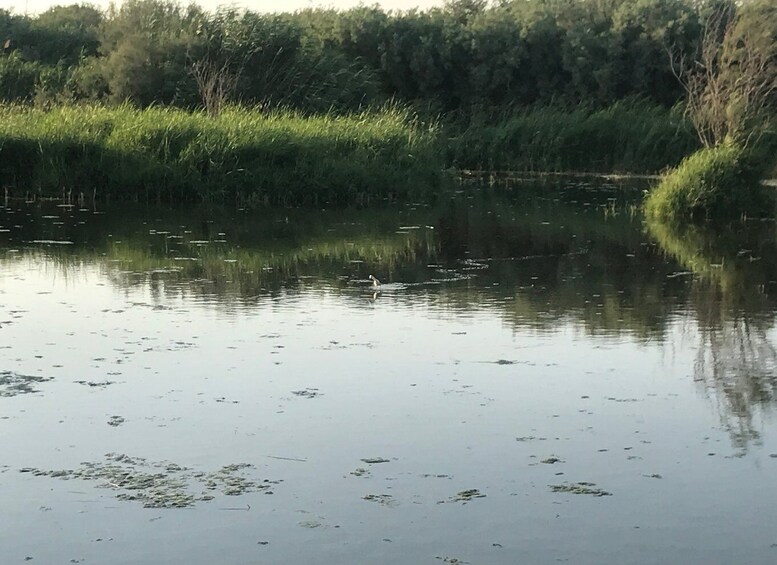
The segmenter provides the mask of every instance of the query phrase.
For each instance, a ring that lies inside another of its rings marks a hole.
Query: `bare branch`
[[[764,116],[777,90],[777,77],[771,67],[773,63],[768,53],[761,53],[752,37],[735,33],[739,20],[729,7],[724,7],[713,12],[705,23],[700,44],[692,64],[687,64],[687,54],[669,49],[670,68],[686,92],[686,114],[693,125],[702,144],[707,147],[714,147],[730,137],[747,145],[761,135],[757,132],[763,130]]]
[[[219,115],[223,107],[230,99],[238,81],[239,74],[231,72],[229,61],[219,64],[207,59],[195,62],[191,65],[190,71],[196,82],[201,99],[208,115],[214,117]]]

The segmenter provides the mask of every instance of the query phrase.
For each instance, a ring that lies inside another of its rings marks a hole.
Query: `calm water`
[[[8,202],[0,214],[0,562],[128,564],[441,563],[506,564],[525,563],[773,563],[777,560],[776,303],[777,255],[774,223],[751,223],[716,234],[644,225],[632,207],[640,192],[609,186],[515,187],[511,192],[474,198],[468,189],[446,202],[366,211],[261,211],[100,207]],[[370,273],[384,282],[378,293],[368,283]]]

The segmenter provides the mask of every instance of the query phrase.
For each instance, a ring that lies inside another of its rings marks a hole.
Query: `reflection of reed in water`
[[[743,451],[752,443],[761,440],[756,421],[757,413],[770,410],[777,404],[777,351],[770,341],[770,333],[774,327],[774,297],[769,294],[777,280],[775,263],[773,226],[745,224],[739,229],[728,228],[718,231],[711,227],[679,227],[649,220],[648,231],[667,254],[694,274],[689,302],[694,312],[700,342],[694,366],[694,379],[715,404],[722,423],[729,433],[735,447]]]
[[[729,433],[735,447],[745,450],[750,442],[759,442],[760,436],[754,421],[756,412],[760,410],[770,410],[777,401],[777,351],[768,338],[769,327],[765,327],[746,315],[731,316],[727,320],[723,315],[715,324],[708,320],[699,324],[700,344],[694,366],[694,378],[705,390],[715,402],[723,424]]]

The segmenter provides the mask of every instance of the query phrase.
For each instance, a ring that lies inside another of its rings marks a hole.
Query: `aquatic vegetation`
[[[450,497],[448,500],[450,502],[463,502],[465,503],[477,498],[484,498],[487,496],[477,489],[470,489],[458,492],[455,496]]]
[[[181,508],[192,507],[198,502],[207,502],[213,500],[218,492],[226,496],[237,496],[245,493],[258,492],[272,494],[271,487],[279,482],[267,480],[260,481],[247,477],[244,473],[253,466],[245,463],[227,465],[216,471],[206,472],[197,471],[169,462],[150,462],[143,458],[108,452],[105,456],[105,462],[84,462],[78,469],[56,470],[45,470],[31,467],[20,469],[20,472],[40,477],[48,477],[67,480],[97,481],[99,487],[113,489],[117,499],[125,501],[138,501],[146,508]]]
[[[374,457],[372,458],[364,458],[360,460],[363,462],[369,464],[374,464],[387,463],[391,460],[380,457]]]
[[[310,388],[302,390],[292,391],[292,394],[298,397],[311,399],[316,398],[323,395],[316,388]]]
[[[0,371],[0,397],[11,397],[23,394],[30,394],[40,392],[35,387],[36,384],[51,381],[54,377],[44,377],[29,375],[25,375],[10,371]]]
[[[730,220],[746,216],[753,217],[774,216],[775,210],[774,190],[761,186],[759,182],[770,162],[739,144],[732,142],[700,150],[687,158],[674,170],[666,174],[657,186],[651,190],[645,201],[644,207],[647,217],[684,222],[705,219]]]
[[[0,106],[0,174],[11,194],[56,197],[114,199],[141,201],[218,201],[250,205],[349,204],[439,195],[450,180],[444,168],[542,171],[654,172],[676,163],[697,146],[679,113],[644,103],[618,103],[604,110],[532,107],[507,116],[494,123],[476,121],[466,124],[429,122],[396,105],[345,115],[304,115],[287,110],[263,111],[231,106],[214,118],[199,112],[157,107],[139,110],[126,105],[112,108],[93,106],[52,108],[46,111],[22,106]]]
[[[558,485],[549,485],[553,492],[560,492],[581,495],[591,495],[596,497],[611,496],[611,493],[599,488],[596,488],[596,483],[586,482],[579,482],[577,483],[565,483]]]
[[[124,418],[120,416],[115,415],[110,417],[107,423],[108,425],[113,427],[117,427],[121,425],[125,422]]]
[[[653,173],[677,164],[683,157],[700,147],[692,128],[679,107],[671,110],[643,101],[620,101],[604,109],[582,106],[571,107],[532,106],[501,115],[481,122],[475,120],[462,125],[448,127],[448,159],[459,169],[532,171],[576,171]]]
[[[437,126],[420,123],[409,111],[393,106],[345,116],[324,115],[306,116],[289,111],[266,112],[235,107],[224,110],[217,118],[170,108],[135,109],[126,105],[118,107],[58,107],[48,110],[14,106],[0,107],[0,171],[5,185],[18,194],[33,193],[41,196],[84,195],[101,198],[110,197],[127,200],[224,201],[254,204],[350,203],[427,193],[440,187],[443,165],[438,147]]]
[[[111,381],[107,380],[99,382],[91,381],[79,380],[77,381],[73,381],[77,384],[80,384],[92,388],[105,388],[111,385],[116,384],[116,381]]]
[[[384,494],[369,494],[362,497],[363,500],[374,502],[384,506],[391,507],[397,506],[398,502],[394,499],[392,495]]]

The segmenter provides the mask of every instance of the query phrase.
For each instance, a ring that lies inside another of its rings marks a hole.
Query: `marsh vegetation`
[[[0,173],[14,195],[66,196],[74,200],[85,196],[141,201],[226,201],[241,204],[303,204],[355,202],[427,193],[440,187],[442,165],[435,126],[414,121],[405,110],[389,108],[345,116],[328,115],[305,117],[290,111],[262,113],[239,108],[225,109],[217,118],[173,108],[151,108],[140,110],[127,105],[116,108],[92,107],[58,107],[51,109],[8,107],[0,109]]]
[[[160,0],[132,0],[102,12],[89,6],[60,6],[34,16],[0,11],[0,97],[5,103],[0,143],[3,186],[12,191],[45,195],[92,193],[133,199],[214,200],[278,204],[355,202],[440,191],[444,169],[576,171],[655,173],[676,165],[694,150],[740,132],[750,141],[770,129],[763,110],[772,106],[773,53],[773,39],[758,32],[774,18],[768,2],[735,3],[685,0],[612,0],[504,2],[457,0],[427,11],[387,12],[373,6],[345,10],[309,9],[290,14],[263,14],[226,8],[213,12]]]

